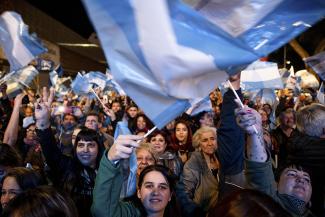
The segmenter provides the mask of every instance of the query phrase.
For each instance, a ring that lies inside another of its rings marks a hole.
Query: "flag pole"
[[[137,141],[137,143],[139,143],[144,139],[147,137],[153,132],[157,129],[157,126],[155,126],[147,132],[143,137],[143,139]]]
[[[93,88],[90,88],[92,92],[98,100],[100,102],[105,109],[106,107],[106,105],[104,103],[99,97],[96,93]]]
[[[234,88],[229,80],[228,79],[228,83],[231,89],[238,100],[240,104],[241,108],[244,108],[244,106],[240,98]],[[258,132],[254,124],[253,127],[253,128],[256,134],[258,134]]]

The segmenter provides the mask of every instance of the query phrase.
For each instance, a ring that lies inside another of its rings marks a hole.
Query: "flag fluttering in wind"
[[[304,60],[318,75],[322,80],[325,80],[325,51],[318,53],[318,54],[304,59]]]
[[[106,75],[100,72],[96,71],[90,71],[90,72],[84,75],[83,77],[88,80],[89,83],[96,86],[96,87],[100,87],[102,90],[104,89],[106,85],[106,81],[107,79]]]
[[[23,68],[17,71],[14,71],[10,73],[5,76],[3,81],[5,81],[6,82],[8,86],[7,93],[9,95],[9,99],[15,96],[20,92],[21,92],[21,89],[29,89],[31,84],[34,79],[39,73],[35,67],[30,65]]]
[[[259,61],[256,61],[251,64],[244,70],[242,71],[241,76],[241,80],[243,89],[246,90],[263,89],[267,88],[272,89],[282,89],[283,87],[284,86],[276,63]]]
[[[0,17],[0,44],[3,48],[6,56],[10,65],[10,71],[15,71],[20,69],[24,67],[31,61],[37,57],[38,55],[47,51],[47,49],[43,47],[39,39],[34,35],[30,35],[28,31],[28,26],[24,24],[24,23],[21,17],[18,13],[11,11],[7,11],[2,13]]]
[[[82,74],[78,72],[77,76],[75,78],[72,82],[71,84],[71,88],[74,92],[75,94],[82,95],[88,95],[90,92],[92,87],[87,78],[85,78]]]
[[[251,0],[240,1],[236,0],[221,1],[194,1],[193,8],[178,0],[157,0],[153,1],[133,0],[82,0],[99,38],[114,77],[126,92],[155,124],[159,129],[190,107],[190,100],[206,97],[214,87],[227,79],[228,75],[232,75],[240,71],[252,62],[266,55],[283,45],[324,16],[325,12],[325,2],[321,0],[276,0],[272,1],[266,0],[255,1]]]
[[[190,104],[192,105],[186,112],[186,113],[192,116],[194,116],[200,113],[200,112],[207,111],[207,112],[212,111],[212,104],[209,96],[206,97],[202,99],[199,99],[195,100]]]
[[[122,88],[115,80],[113,76],[109,71],[107,68],[106,73],[106,74],[108,81],[107,79],[106,87],[112,88],[112,89],[120,95],[122,96],[126,96],[126,94]]]

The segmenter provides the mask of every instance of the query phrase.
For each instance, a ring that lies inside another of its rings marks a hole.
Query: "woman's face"
[[[137,107],[130,107],[127,111],[129,115],[131,118],[135,118],[137,115],[138,111]]]
[[[152,148],[155,153],[160,154],[164,152],[166,148],[167,144],[164,137],[160,134],[155,135],[157,136],[151,138],[150,141],[151,145],[152,143]]]
[[[36,138],[36,126],[34,125],[29,126],[26,130],[26,138],[30,140],[32,140]]]
[[[178,141],[184,143],[186,143],[188,135],[188,130],[186,125],[182,123],[178,123],[176,126],[175,131],[175,135]]]
[[[10,176],[5,178],[3,184],[1,194],[1,202],[2,208],[5,208],[10,200],[14,198],[19,194],[21,193],[21,189],[16,180],[14,177],[10,177]]]
[[[144,168],[155,163],[155,161],[152,155],[148,150],[144,149],[139,149],[136,154],[137,158],[137,174],[139,175]]]
[[[258,111],[261,116],[262,122],[266,122],[268,120],[268,116],[266,112],[264,110],[260,110]]]
[[[137,118],[137,128],[138,130],[142,130],[142,129],[146,128],[146,123],[143,117],[142,118],[141,116]]]
[[[212,132],[203,132],[201,135],[200,143],[200,147],[203,153],[210,155],[214,154],[217,148],[217,144],[216,135]]]
[[[148,216],[155,215],[159,214],[160,212],[162,215],[168,203],[171,199],[171,191],[169,185],[169,184],[166,179],[160,172],[156,171],[151,171],[146,174],[144,178],[143,182],[140,188],[137,192],[138,197],[141,201],[147,212]]]

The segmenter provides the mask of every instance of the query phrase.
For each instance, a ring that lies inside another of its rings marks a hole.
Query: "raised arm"
[[[245,130],[248,136],[247,141],[245,169],[246,180],[249,188],[255,189],[263,192],[271,196],[278,201],[278,197],[276,195],[276,191],[273,171],[270,156],[266,151],[266,149],[264,145],[262,125],[261,122],[261,117],[257,111],[246,106],[243,108],[239,108],[235,110],[237,122],[239,126]],[[256,128],[257,134],[255,131]]]
[[[62,176],[66,169],[72,166],[72,159],[62,154],[57,145],[50,126],[50,106],[52,102],[54,94],[53,90],[50,90],[50,95],[45,87],[43,91],[42,99],[39,99],[35,104],[35,116],[36,122],[37,134],[39,138],[43,153],[45,157],[47,162],[51,169],[56,175],[58,177]]]
[[[247,143],[246,156],[248,160],[258,162],[266,162],[267,158],[267,155],[264,143],[263,134],[262,123],[260,114],[255,110],[247,107],[241,108],[240,107],[235,110],[236,118],[238,124],[241,128],[245,130],[248,135],[247,139]],[[238,101],[237,102],[239,105]]]
[[[218,130],[217,136],[218,142],[218,152],[222,170],[224,175],[235,175],[239,173],[243,170],[244,156],[244,145],[245,143],[243,130],[236,124],[236,120],[234,110],[238,107],[234,100],[236,98],[234,94],[230,88],[223,96],[223,102],[221,112],[221,121],[220,126]],[[230,80],[233,86],[240,98],[242,98],[242,95],[240,87],[240,75],[238,75],[231,77]]]
[[[19,122],[19,111],[22,104],[22,100],[25,95],[26,94],[21,93],[16,96],[14,103],[13,112],[12,110],[11,116],[9,122],[5,131],[3,142],[9,144],[7,145],[13,146],[16,144],[18,136]]]
[[[135,216],[140,216],[140,214],[134,212],[138,212],[133,205],[128,202],[120,202],[120,194],[122,186],[123,177],[122,176],[122,172],[120,167],[119,160],[129,158],[132,153],[133,149],[140,145],[135,141],[142,139],[142,136],[130,135],[120,135],[116,140],[113,145],[108,152],[106,151],[102,158],[97,175],[94,189],[93,194],[92,214],[96,217],[104,217],[113,216],[120,217]]]

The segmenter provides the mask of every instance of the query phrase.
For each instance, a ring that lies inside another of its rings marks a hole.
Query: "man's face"
[[[303,171],[293,168],[287,168],[282,172],[278,185],[278,192],[281,194],[285,194],[296,197],[297,198],[304,201],[304,202],[308,203],[310,200],[312,192],[311,181],[309,174]]]
[[[85,127],[90,128],[88,129],[92,129],[96,131],[99,129],[100,122],[99,124],[98,117],[96,116],[87,116],[85,123]]]
[[[281,125],[287,128],[293,128],[295,123],[294,120],[294,114],[292,112],[288,113],[284,114],[284,115],[281,121]]]
[[[87,166],[93,168],[95,168],[96,164],[96,160],[98,153],[98,144],[94,141],[85,141],[81,140],[79,141],[78,141],[76,149],[77,158],[78,158],[82,165]]]
[[[112,105],[112,111],[115,113],[119,111],[120,109],[121,111],[121,107],[120,103],[116,102],[115,101]]]
[[[64,118],[63,123],[66,124],[75,124],[76,123],[75,118],[71,115],[66,115]]]

